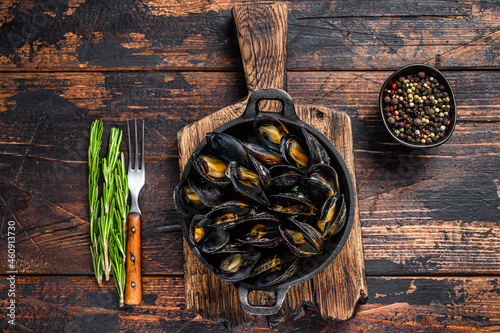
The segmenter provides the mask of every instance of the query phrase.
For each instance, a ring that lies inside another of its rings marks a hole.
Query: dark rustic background
[[[171,194],[179,176],[176,134],[182,128],[247,95],[230,8],[253,1],[98,0],[13,0],[0,3],[0,254],[0,309],[7,307],[7,221],[16,221],[17,274],[17,329],[29,332],[179,331],[224,331],[228,328],[184,309],[182,238]],[[289,1],[287,89],[296,102],[323,105],[347,113],[352,119],[357,184],[369,296],[368,304],[360,305],[355,318],[343,323],[328,323],[319,318],[314,305],[308,306],[302,318],[288,318],[276,328],[282,331],[357,331],[361,332],[414,331],[500,331],[500,212],[500,7],[497,1],[420,1]],[[125,129],[125,119],[146,119],[147,183],[142,192],[144,304],[140,307],[119,309],[112,282],[99,290],[93,276],[89,250],[86,164],[90,122],[101,117],[108,132],[113,125]],[[458,122],[454,135],[445,145],[427,150],[410,150],[392,142],[384,130],[377,110],[379,87],[391,72],[408,63],[425,63],[440,68],[452,84],[458,105]],[[268,330],[265,318],[258,317],[253,329]],[[12,329],[2,315],[0,330]]]

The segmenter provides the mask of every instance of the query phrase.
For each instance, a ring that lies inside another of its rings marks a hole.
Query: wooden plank
[[[145,223],[145,274],[182,274],[182,238],[171,198],[179,173],[175,145],[177,132],[183,127],[244,96],[246,88],[240,72],[185,73],[45,73],[3,74],[0,80],[0,104],[5,108],[0,111],[0,218],[4,235],[5,221],[16,218],[19,222],[18,239],[21,272],[29,274],[91,274],[87,219],[86,166],[89,125],[94,118],[104,118],[107,131],[114,125],[124,128],[125,118],[146,118],[148,181],[141,195],[144,201]],[[348,113],[352,118],[357,182],[367,271],[369,275],[400,274],[473,274],[474,270],[491,275],[500,269],[498,230],[494,218],[498,212],[498,194],[500,78],[495,72],[453,72],[448,73],[457,94],[460,121],[452,138],[445,145],[428,150],[409,150],[392,142],[382,127],[377,111],[378,86],[389,73],[336,72],[332,73],[312,72],[288,73],[288,89],[297,102],[320,104]],[[462,207],[480,207],[485,209],[467,211]],[[0,273],[5,271],[5,262],[0,262]],[[71,260],[64,252],[72,252]],[[6,250],[2,241],[0,251]],[[42,219],[39,212],[47,212]],[[360,74],[364,79],[355,81]]]
[[[115,123],[121,122],[128,117],[147,116],[155,120],[155,124],[173,126],[178,131],[185,125],[200,119],[222,107],[229,101],[233,103],[245,97],[247,92],[243,75],[238,72],[220,72],[116,73],[4,73],[0,78],[0,112],[9,111],[3,115],[7,132],[14,132],[16,127],[23,126],[22,118],[46,116],[40,121],[70,117],[62,112],[56,113],[52,107],[56,105],[75,117],[74,122],[85,116],[104,117]],[[343,72],[292,72],[287,74],[287,90],[298,104],[316,104],[345,112],[352,118],[355,132],[359,121],[377,121],[379,116],[377,109],[380,87],[391,72],[386,71],[378,72],[347,71]],[[495,71],[444,71],[453,88],[458,106],[458,121],[500,121],[500,73]],[[29,142],[34,127],[24,130],[22,142]],[[164,139],[175,143],[175,135]]]
[[[184,299],[184,284],[181,277],[163,276],[144,276],[144,303],[139,306],[118,308],[118,300],[111,282],[100,289],[92,276],[17,276],[16,287],[16,329],[35,332],[94,331],[177,331],[232,332],[224,324],[206,320],[186,309]],[[500,300],[499,277],[404,277],[400,278],[368,277],[368,285],[372,295],[366,304],[359,305],[355,318],[343,323],[334,323],[322,320],[314,304],[299,318],[288,317],[279,323],[273,323],[281,331],[289,331],[300,328],[304,332],[344,331],[349,332],[389,332],[397,330],[403,332],[461,332],[470,331],[487,332],[498,331],[500,318],[498,311]],[[257,317],[253,327],[238,329],[237,332],[271,331],[263,317]],[[8,300],[6,276],[0,276],[0,307],[6,308]],[[7,332],[10,327],[6,320],[1,320],[0,330]]]
[[[106,70],[132,69],[136,70],[155,69],[239,69],[241,64],[230,11],[233,6],[254,1],[220,1],[208,3],[200,0],[180,3],[174,0],[162,0],[125,2],[107,1],[46,1],[39,3],[23,0],[3,2],[0,9],[0,69],[17,71],[34,70],[72,70],[77,71],[93,69]],[[288,1],[290,15],[289,34],[289,57],[287,66],[289,70],[370,70],[395,69],[409,63],[426,63],[443,68],[499,68],[498,45],[498,6],[493,2],[465,2],[424,0],[414,3],[401,0],[392,2],[378,1],[352,4],[348,1]]]

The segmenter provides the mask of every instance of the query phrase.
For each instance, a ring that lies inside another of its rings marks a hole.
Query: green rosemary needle
[[[88,171],[89,201],[89,215],[91,244],[90,248],[95,276],[99,286],[102,286],[103,268],[103,258],[98,236],[99,196],[99,186],[98,184],[100,172],[99,165],[99,156],[102,142],[103,124],[101,120],[96,120],[91,124],[90,135],[90,142],[88,152]]]

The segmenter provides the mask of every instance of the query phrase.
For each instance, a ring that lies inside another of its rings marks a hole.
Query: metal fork
[[[126,267],[125,302],[128,305],[139,305],[142,301],[142,284],[141,261],[141,213],[138,203],[138,196],[145,182],[144,125],[144,119],[142,124],[141,163],[139,167],[139,159],[138,142],[137,119],[135,119],[135,151],[134,158],[132,158],[132,148],[129,121],[127,122],[129,154],[128,171],[128,183],[131,199],[131,204],[128,216],[127,248]],[[134,160],[134,166],[132,166],[132,160]]]

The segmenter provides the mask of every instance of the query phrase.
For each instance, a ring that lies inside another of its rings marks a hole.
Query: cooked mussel
[[[218,250],[213,253],[223,254],[244,253],[249,253],[254,252],[254,248],[248,244],[244,244],[238,241],[232,242],[231,241]]]
[[[315,164],[310,167],[306,173],[306,177],[312,178],[324,183],[330,187],[332,191],[332,195],[339,195],[340,188],[339,185],[338,175],[334,168],[328,165],[322,164]]]
[[[204,215],[198,214],[192,218],[190,226],[189,231],[190,240],[194,245],[198,245],[204,240],[207,235],[209,231],[210,225],[214,222],[208,218]]]
[[[289,164],[296,167],[300,169],[305,168],[310,164],[310,159],[303,143],[301,143],[298,137],[289,133],[282,136],[280,143],[280,151],[281,153]]]
[[[299,257],[294,256],[290,255],[286,256],[280,256],[280,254],[277,254],[270,258],[269,258],[260,265],[254,269],[254,272],[258,271],[255,280],[251,283],[256,287],[264,287],[277,284],[282,282],[286,280],[292,276],[296,271],[298,264]]]
[[[314,135],[310,133],[307,129],[303,128],[302,130],[308,150],[310,154],[311,159],[313,164],[323,164],[330,165],[330,158],[326,150],[316,138]]]
[[[320,213],[320,217],[316,223],[319,230],[322,234],[323,239],[326,239],[338,233],[343,227],[346,221],[347,209],[343,194],[338,197],[333,196],[328,199],[323,206]]]
[[[261,185],[265,191],[267,189],[271,186],[271,177],[269,169],[268,169],[258,160],[254,157],[250,155],[249,158],[251,164],[258,175],[261,182]]]
[[[219,250],[225,246],[229,242],[230,238],[229,234],[224,230],[219,228],[209,227],[203,239],[200,243],[200,248],[201,252],[209,254],[209,253],[213,253]]]
[[[220,271],[220,274],[225,280],[233,282],[240,281],[248,277],[254,268],[260,258],[261,254],[257,252],[258,253],[239,253],[231,254],[222,258],[218,267]]]
[[[284,193],[276,195],[269,196],[271,204],[269,207],[269,209],[277,213],[288,216],[298,216],[309,217],[313,216],[317,213],[318,209],[314,205],[303,193],[299,192],[293,192],[289,193]]]
[[[263,205],[269,205],[269,201],[264,191],[261,180],[256,172],[249,169],[233,161],[229,164],[228,169],[228,173],[234,188],[239,193],[245,198]]]
[[[216,183],[209,181],[202,177],[193,176],[188,179],[189,188],[186,189],[186,197],[192,202],[200,203],[206,206],[213,207],[220,205],[224,199],[224,195],[223,188],[217,185]]]
[[[257,144],[250,143],[246,143],[245,145],[248,151],[259,160],[264,163],[271,166],[282,165],[286,162],[281,154],[278,153],[278,152]]]
[[[314,205],[316,207],[320,208],[324,203],[326,199],[335,194],[331,187],[324,183],[314,178],[304,177],[301,181],[300,185],[296,186],[296,190],[305,194],[310,200]]]
[[[214,208],[213,210],[206,214],[206,217],[214,221],[213,226],[218,228],[225,229],[233,227],[237,224],[241,222],[246,216],[253,215],[255,211],[253,205],[242,201],[229,201]]]
[[[319,254],[322,252],[323,243],[321,234],[313,227],[308,224],[294,220],[289,219],[280,224],[279,228],[286,244],[294,255],[302,257],[307,257]]]
[[[194,215],[208,211],[209,207],[203,204],[200,199],[189,185],[188,181],[183,181],[178,184],[174,190],[173,200],[176,208],[178,212],[184,216],[189,217],[193,217]]]
[[[226,176],[227,164],[221,159],[213,155],[207,154],[198,154],[193,156],[193,165],[200,175],[206,179],[210,181],[215,182],[219,184],[229,184],[230,182],[229,178]]]
[[[280,151],[280,143],[281,139],[284,134],[288,133],[288,130],[284,124],[276,118],[268,115],[262,115],[254,119],[253,125],[258,138],[262,144],[271,149],[278,151]]]
[[[235,161],[247,167],[251,166],[250,165],[245,147],[241,141],[234,137],[228,134],[224,133],[209,133],[206,137],[207,143],[211,151],[215,154],[223,159],[228,163]]]
[[[281,235],[278,228],[280,220],[271,214],[265,213],[260,213],[246,219],[241,224],[239,228],[244,232],[236,237],[239,242],[253,246],[265,248],[273,248],[277,246],[281,243]]]

